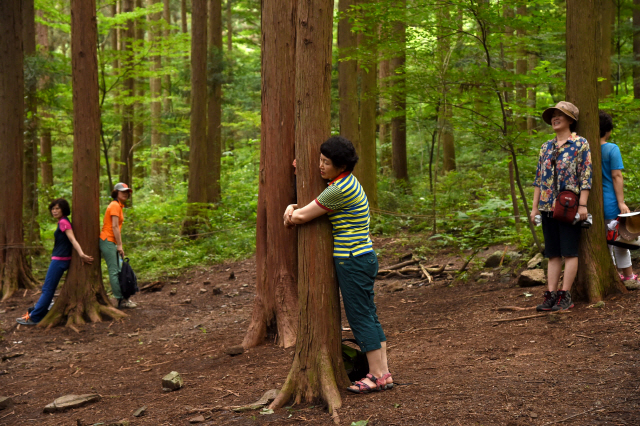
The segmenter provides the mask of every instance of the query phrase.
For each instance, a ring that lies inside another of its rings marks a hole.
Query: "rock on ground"
[[[175,371],[173,371],[168,374],[162,378],[162,384],[163,390],[172,391],[180,389],[184,385],[183,380],[179,373]]]
[[[142,416],[145,412],[147,408],[146,406],[143,406],[134,411],[133,414],[134,417],[138,417]]]
[[[200,415],[193,417],[189,419],[189,422],[193,424],[196,423],[200,423],[205,421],[205,419],[203,415]]]
[[[546,284],[546,279],[544,271],[541,269],[531,269],[529,270],[525,270],[519,275],[517,284],[521,287],[528,287],[544,285]]]
[[[544,257],[542,253],[537,253],[533,258],[528,261],[527,266],[528,269],[533,269],[535,268],[543,262]]]
[[[7,409],[11,409],[13,406],[13,402],[12,398],[8,397],[0,397],[0,411]]]
[[[100,396],[96,394],[85,394],[83,395],[66,395],[62,397],[55,399],[52,403],[47,405],[44,409],[44,413],[50,413],[67,410],[68,409],[80,407],[89,403],[101,400],[100,399]]]
[[[484,266],[486,268],[494,268],[499,266],[504,254],[503,265],[506,265],[517,259],[518,259],[522,256],[520,253],[513,251],[507,251],[506,253],[503,251],[496,251],[488,257],[485,261]]]
[[[230,356],[236,356],[241,354],[244,353],[244,349],[242,345],[238,345],[226,349],[224,353]]]
[[[640,282],[635,280],[627,280],[623,282],[625,286],[628,290],[640,290]]]

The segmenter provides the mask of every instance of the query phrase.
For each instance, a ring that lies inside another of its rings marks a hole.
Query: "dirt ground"
[[[370,425],[563,425],[640,425],[640,292],[612,297],[600,309],[581,302],[568,314],[501,322],[495,320],[535,315],[535,310],[500,312],[493,308],[508,306],[531,307],[540,302],[543,287],[517,288],[515,276],[502,270],[479,269],[483,259],[494,249],[480,252],[467,282],[453,282],[444,275],[430,285],[417,283],[418,279],[380,280],[377,284],[377,311],[388,338],[390,364],[397,387],[392,390],[366,395],[343,394],[343,407],[338,411],[343,425],[367,419]],[[67,328],[45,329],[17,327],[15,321],[39,297],[30,290],[25,297],[21,294],[0,305],[0,352],[2,356],[24,354],[0,362],[0,396],[12,396],[15,408],[0,411],[0,425],[107,425],[115,423],[137,425],[188,425],[191,418],[203,414],[206,425],[333,424],[324,406],[307,404],[265,414],[255,411],[240,413],[212,408],[247,404],[257,400],[265,391],[282,386],[290,366],[294,351],[266,344],[232,357],[225,354],[225,349],[240,344],[250,319],[255,285],[255,261],[251,259],[192,271],[176,281],[167,281],[161,291],[136,295],[139,306],[123,321],[85,325],[79,334]],[[98,393],[102,400],[64,413],[43,414],[43,407],[62,395]],[[411,250],[389,239],[375,243],[386,245],[380,267],[397,263],[400,256]],[[177,370],[186,381],[182,390],[162,392],[161,377]],[[448,270],[460,269],[467,254],[427,258],[426,264],[449,263]],[[485,282],[477,283],[481,271],[495,273]],[[135,418],[131,413],[146,405],[144,416]]]

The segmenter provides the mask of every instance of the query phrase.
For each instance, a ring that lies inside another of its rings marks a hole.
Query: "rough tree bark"
[[[359,111],[360,129],[359,139],[360,147],[358,154],[360,158],[359,163],[356,169],[356,174],[366,194],[371,208],[378,208],[377,181],[377,161],[376,138],[376,117],[378,100],[377,81],[377,23],[368,24],[366,32],[358,34],[358,44],[364,47],[369,53],[366,59],[362,60],[358,69],[358,77],[360,81],[360,107]],[[372,0],[360,0],[361,4]]]
[[[580,111],[577,132],[591,143],[592,173],[592,186],[588,202],[588,209],[595,219],[591,228],[583,231],[580,244],[578,277],[575,288],[576,296],[587,299],[592,302],[601,300],[609,294],[626,291],[614,266],[606,243],[604,221],[597,219],[603,217],[603,204],[601,158],[599,145],[598,92],[598,64],[601,59],[598,47],[598,7],[601,0],[567,0],[566,45],[567,58],[566,67],[566,99],[576,105]]]
[[[38,211],[38,155],[38,129],[37,80],[33,77],[29,77],[26,82],[25,104],[26,108],[26,116],[24,142],[23,206],[25,235],[25,242],[30,246],[38,246],[40,242],[40,229],[37,221]],[[23,51],[25,58],[36,56],[36,36],[34,0],[24,0],[22,7],[23,31]]]
[[[298,286],[299,308],[298,335],[293,363],[286,381],[280,393],[271,405],[272,409],[280,407],[292,400],[297,403],[320,399],[326,402],[330,413],[338,420],[337,409],[342,405],[338,388],[349,385],[341,354],[340,304],[332,256],[331,226],[325,216],[298,227]],[[317,171],[317,164],[320,144],[330,135],[331,126],[330,119],[331,65],[333,0],[317,0],[313,2],[302,0],[298,2],[296,48],[296,121],[297,199],[299,205],[305,205],[314,199],[327,186]]]
[[[614,0],[600,0],[599,13],[599,21],[598,42],[601,53],[598,63],[598,76],[605,79],[598,82],[598,95],[600,99],[607,98],[613,91],[611,63],[613,36],[613,28],[615,23],[616,13],[616,8]]]
[[[146,167],[136,167],[135,154],[136,147],[139,149],[143,142],[145,119],[145,113],[140,102],[136,100],[133,106],[134,110],[133,116],[134,122],[133,143],[131,148],[130,161],[130,177],[131,181],[127,182],[132,186],[134,177],[144,178],[146,175]],[[145,39],[146,23],[146,18],[141,17],[135,21],[135,45],[139,46],[143,44]],[[144,99],[146,95],[146,84],[144,76],[139,76],[136,80],[135,86],[137,99]],[[143,6],[143,0],[136,0],[135,7],[140,10]],[[128,203],[131,207],[134,198],[131,192]]]
[[[221,158],[222,152],[221,141],[222,95],[221,77],[223,68],[222,31],[222,0],[209,0],[208,57],[210,71],[207,104],[207,167],[208,174],[206,178],[207,198],[207,203],[218,203],[221,199]]]
[[[97,236],[100,232],[99,190],[100,152],[100,114],[98,77],[96,7],[95,0],[71,0],[71,45],[74,135],[72,196],[74,235],[85,253],[95,259],[91,265],[84,264],[79,257],[78,253],[74,250],[64,286],[54,305],[38,326],[43,327],[51,327],[65,322],[70,327],[87,321],[98,322],[104,317],[116,319],[126,315],[114,308],[110,304],[101,279],[100,256],[98,240]]]
[[[353,19],[351,8],[355,5],[355,0],[340,0],[339,5],[340,19],[338,23],[338,52],[339,56],[338,71],[339,101],[339,116],[340,134],[352,142],[358,153],[360,152],[359,133],[359,111],[358,78],[357,72],[358,62],[354,57],[357,53],[357,34],[352,31],[350,19]],[[359,177],[357,169],[354,174]],[[356,165],[356,169],[360,168]],[[344,59],[352,58],[348,60]]]
[[[531,110],[536,110],[537,98],[537,87],[534,83],[528,88],[527,101],[527,107]],[[533,130],[535,130],[537,125],[537,118],[534,114],[530,114],[527,118],[527,131],[529,135],[533,134]],[[537,65],[538,59],[537,53],[531,52],[528,56],[528,71],[534,71]]]
[[[23,225],[22,208],[14,208],[23,204],[23,177],[24,99],[24,84],[22,38],[22,0],[0,0],[0,148],[0,197],[4,200],[11,200],[11,203],[4,203],[0,211],[0,286],[3,300],[7,299],[19,288],[35,288],[36,282],[26,261],[23,237]]]
[[[171,89],[171,76],[168,72],[163,78],[164,81],[163,86],[164,97],[163,102],[163,109],[166,115],[168,113],[172,110]],[[165,40],[169,40],[171,33],[169,26],[171,23],[171,19],[170,0],[163,0],[163,18],[166,24],[165,28],[163,32],[163,36]],[[165,66],[169,66],[169,58],[164,58]]]
[[[397,37],[398,49],[398,55],[390,61],[392,107],[393,115],[391,121],[392,163],[393,175],[395,179],[403,181],[408,181],[406,142],[406,84],[405,69],[406,55],[406,26],[404,21],[405,17],[406,0],[400,0],[396,3],[399,10],[400,18],[394,24],[394,36]]]
[[[52,142],[51,129],[46,125],[41,122],[40,125],[41,132],[40,143],[40,156],[41,182],[45,190],[53,185],[52,149]],[[48,26],[41,24],[36,24],[36,31],[37,43],[40,47],[40,53],[47,58],[49,54],[49,47]],[[48,77],[44,76],[39,83],[42,89],[48,82]],[[48,118],[49,114],[45,108],[41,108],[41,117]],[[39,16],[42,16],[42,11],[38,11]]]
[[[261,158],[257,215],[256,256],[257,270],[256,296],[254,303],[252,318],[243,342],[245,348],[255,346],[263,342],[266,336],[275,337],[278,346],[287,347],[295,346],[298,316],[297,277],[297,229],[285,229],[282,223],[282,214],[286,206],[296,202],[296,187],[292,164],[295,157],[295,95],[296,3],[288,0],[264,0],[262,4],[262,109]]]
[[[154,53],[150,58],[151,66],[151,75],[149,80],[149,84],[151,101],[150,105],[151,119],[151,137],[150,141],[151,149],[151,170],[152,184],[157,192],[162,186],[160,180],[162,173],[162,162],[160,158],[159,151],[161,144],[161,135],[160,131],[162,111],[161,95],[162,85],[161,77],[158,74],[162,68],[162,59],[159,46],[161,42],[162,32],[158,24],[161,17],[161,11],[148,16],[151,22],[150,35],[150,39]],[[157,0],[147,0],[148,7],[154,5]]]
[[[132,176],[133,156],[132,149],[133,145],[134,121],[135,108],[133,102],[127,100],[122,107],[122,118],[120,156],[120,166],[119,181],[132,186]],[[123,57],[124,79],[122,93],[124,97],[135,97],[135,79],[133,76],[133,53],[132,44],[135,37],[135,25],[134,20],[127,20],[126,29],[122,31],[121,49],[124,53]],[[123,0],[123,12],[132,12],[134,9],[134,0]]]
[[[187,0],[181,0],[181,32],[183,33],[187,33],[188,29],[187,24]]]
[[[182,232],[186,234],[194,234],[198,232],[202,209],[207,201],[207,179],[209,174],[207,168],[207,73],[207,0],[192,0],[191,47],[191,109],[190,132],[189,177],[187,200],[189,204]]]
[[[634,99],[640,99],[640,0],[633,0],[633,58],[635,62],[633,66],[633,81]]]

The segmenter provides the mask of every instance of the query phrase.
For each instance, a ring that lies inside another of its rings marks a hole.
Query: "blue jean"
[[[65,271],[69,270],[70,260],[51,260],[42,289],[42,293],[34,309],[30,314],[30,319],[34,322],[40,322],[45,317],[58,285]]]

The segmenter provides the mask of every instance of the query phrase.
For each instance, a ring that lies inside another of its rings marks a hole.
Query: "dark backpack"
[[[129,299],[133,295],[139,291],[137,283],[137,278],[134,272],[129,263],[129,258],[124,258],[119,276],[119,281],[122,295],[124,299]]]
[[[345,342],[354,344],[359,347],[355,339],[342,339],[342,356],[344,365],[350,380],[354,382],[363,378],[369,373],[369,367],[367,358],[365,353],[349,345],[345,344]]]

